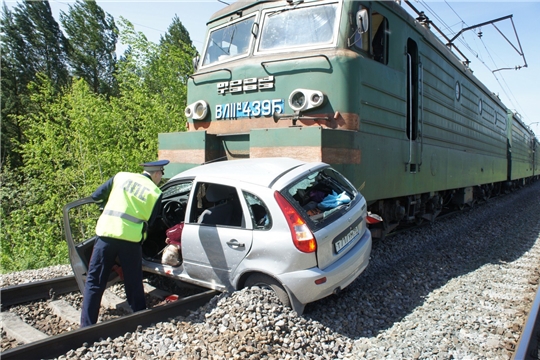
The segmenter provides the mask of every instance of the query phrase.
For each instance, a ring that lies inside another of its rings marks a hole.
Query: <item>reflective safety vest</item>
[[[135,242],[143,240],[146,236],[146,223],[150,218],[154,207],[162,191],[156,186],[152,180],[141,174],[121,172],[116,174],[113,180],[113,186],[103,212],[99,218],[96,227],[96,235]]]

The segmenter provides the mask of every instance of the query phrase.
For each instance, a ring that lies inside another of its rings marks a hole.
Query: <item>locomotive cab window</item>
[[[230,60],[248,55],[252,38],[252,31],[255,21],[255,16],[249,17],[226,25],[211,31],[208,38],[204,54],[202,66],[206,66],[211,64]]]
[[[375,12],[368,16],[368,11],[365,7],[360,6],[353,21],[354,33],[349,42],[355,48],[362,51],[369,52],[374,60],[384,64],[388,64],[388,35],[389,31],[388,26],[388,20],[382,14]]]
[[[386,64],[388,63],[388,22],[386,18],[382,15],[375,12],[372,16],[372,41],[371,41],[373,52],[373,59],[381,63]]]
[[[291,49],[308,48],[322,48],[331,46],[335,46],[337,40],[338,32],[340,8],[340,4],[336,2],[327,2],[323,3],[311,4],[303,5],[299,4],[292,7],[288,5],[278,9],[274,9],[264,12],[262,28],[258,48],[258,52],[263,52],[290,51]]]

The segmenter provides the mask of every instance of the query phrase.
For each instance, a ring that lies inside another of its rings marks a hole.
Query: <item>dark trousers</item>
[[[141,243],[137,243],[104,237],[96,237],[91,258],[89,265],[83,297],[83,302],[81,312],[81,327],[89,326],[97,322],[102,298],[112,268],[115,263],[116,256],[119,258],[124,278],[125,291],[128,303],[134,312],[144,310],[146,306],[143,284],[142,259],[142,252]]]

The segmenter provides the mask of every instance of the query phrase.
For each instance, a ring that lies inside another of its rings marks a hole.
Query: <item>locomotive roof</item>
[[[280,1],[278,0],[238,0],[230,5],[216,12],[210,17],[209,22],[210,22],[228,15],[233,14],[245,8],[262,3]]]

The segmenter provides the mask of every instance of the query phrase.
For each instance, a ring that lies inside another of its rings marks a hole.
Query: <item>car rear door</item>
[[[187,216],[182,235],[182,252],[185,270],[191,279],[215,284],[217,289],[222,286],[231,287],[230,279],[235,270],[251,249],[253,233],[250,221],[246,222],[246,205],[236,187],[229,186],[234,196],[235,204],[240,207],[232,211],[239,211],[241,215],[240,221],[236,223],[205,223],[200,214],[207,209],[214,209],[224,203],[212,204],[204,202],[204,193],[202,189],[212,183],[208,182],[198,182],[192,192]]]

